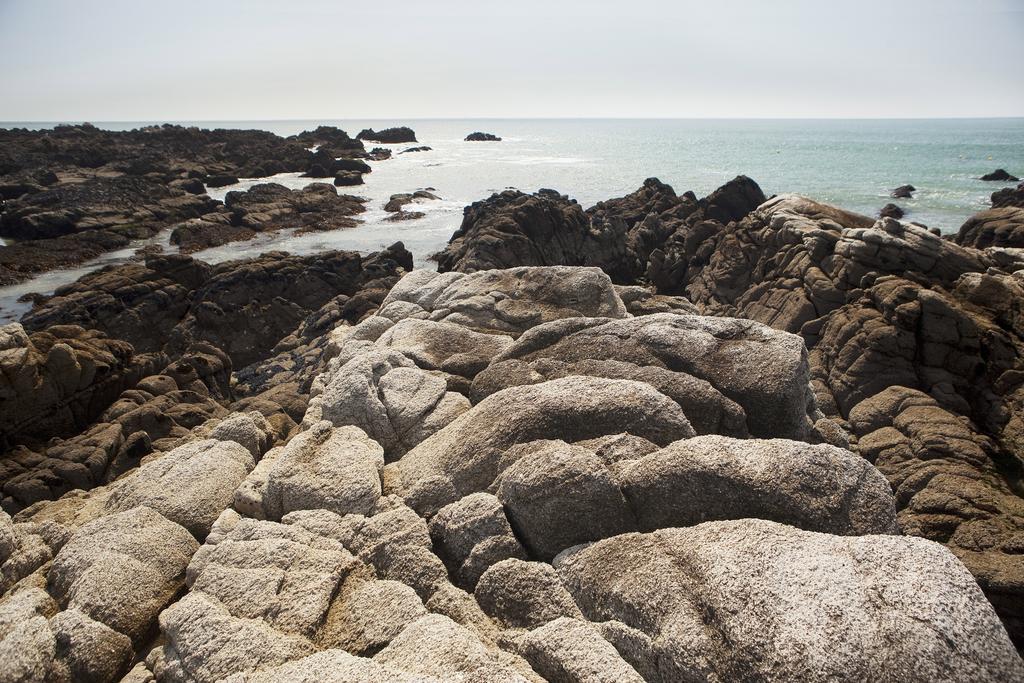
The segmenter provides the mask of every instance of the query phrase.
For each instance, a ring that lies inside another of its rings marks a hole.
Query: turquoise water
[[[286,233],[251,243],[229,245],[197,254],[213,262],[255,254],[272,248],[304,253],[330,248],[372,250],[401,239],[415,255],[418,266],[430,267],[425,257],[442,248],[460,222],[464,205],[510,186],[527,191],[550,187],[576,198],[584,206],[636,190],[647,177],[656,176],[681,192],[691,190],[701,197],[739,173],[753,177],[767,194],[793,192],[873,216],[887,201],[890,188],[909,183],[919,188],[914,199],[897,201],[907,212],[906,219],[954,233],[972,213],[987,207],[989,195],[1003,184],[978,181],[978,176],[1001,167],[1016,175],[1024,175],[1024,119],[870,120],[489,120],[353,120],[180,122],[204,127],[259,128],[287,136],[323,124],[336,125],[353,135],[363,128],[409,125],[431,152],[401,154],[388,161],[374,163],[365,185],[345,190],[370,199],[364,225],[355,229],[294,237]],[[384,222],[383,204],[392,194],[432,186],[443,199],[408,208],[425,212],[424,219],[394,224]],[[46,276],[0,292],[0,319],[21,313],[11,300],[28,291],[49,291],[97,264]],[[477,129],[504,137],[499,143],[466,143],[462,138]],[[93,122],[106,129],[130,129],[148,122]],[[310,181],[285,173],[274,181],[298,188]],[[240,185],[210,192],[215,197],[256,182],[245,178]],[[132,253],[127,250],[97,262],[117,262]],[[47,124],[2,123],[4,127],[19,125],[44,128]],[[383,145],[398,151],[411,145]]]

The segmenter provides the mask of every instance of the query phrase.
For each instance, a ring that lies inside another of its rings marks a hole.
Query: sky
[[[0,0],[0,121],[105,121],[528,117],[727,118],[895,118],[1024,116],[1024,74],[1017,63],[1024,40],[1024,0],[775,0],[616,0],[358,0],[202,0]]]

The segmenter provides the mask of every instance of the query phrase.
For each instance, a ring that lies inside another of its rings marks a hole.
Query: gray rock
[[[677,391],[678,399],[695,417],[691,422],[715,424],[715,416],[697,418],[709,397],[718,392],[743,408],[750,435],[802,439],[809,433],[814,402],[809,389],[810,374],[806,350],[800,337],[747,320],[661,313],[623,320],[585,319],[563,320],[532,328],[495,360],[492,368],[499,374],[508,372],[503,362],[516,360],[530,365],[543,361],[557,361],[568,365],[612,361],[643,367],[650,366],[689,376],[710,384],[711,392],[705,385],[693,382]],[[639,377],[657,387],[668,379]],[[484,381],[490,369],[477,378],[476,385]],[[687,393],[695,393],[695,400],[686,402]]]
[[[320,420],[326,420],[337,426],[357,426],[383,447],[388,460],[394,460],[469,409],[469,401],[460,395],[449,391],[443,378],[419,369],[403,355],[394,351],[374,348],[354,358],[333,373],[320,394],[312,399],[305,420],[307,424]]]
[[[430,531],[439,551],[458,572],[461,583],[473,587],[480,576],[492,563],[512,557],[525,557],[525,552],[513,533],[501,504],[495,496],[481,492],[468,496],[439,510],[430,520]]]
[[[1015,680],[1024,676],[1024,665],[974,579],[945,547],[922,539],[892,536],[841,537],[800,530],[769,521],[747,519],[618,536],[563,555],[556,562],[556,570],[586,616],[593,620],[616,620],[649,634],[663,680],[825,680],[990,681]]]
[[[50,589],[62,603],[131,638],[138,645],[153,631],[158,613],[173,599],[184,583],[185,568],[199,545],[188,531],[149,508],[139,507],[92,521],[78,529],[55,557],[48,575]]]
[[[385,666],[364,657],[355,656],[341,649],[329,649],[279,666],[250,673],[239,673],[224,679],[224,683],[321,683],[328,680],[334,683],[441,683],[440,679],[419,674],[410,674],[395,668]]]
[[[254,457],[245,447],[235,442],[207,439],[184,444],[154,460],[145,463],[135,471],[110,486],[106,509],[112,511],[124,511],[140,506],[148,507],[189,530],[196,538],[203,539],[223,509],[230,506],[236,489],[255,465]]]
[[[603,639],[598,628],[585,620],[561,617],[525,634],[518,642],[524,657],[539,674],[552,683],[617,683],[622,682],[643,683],[644,679],[619,654],[613,646]]]
[[[511,345],[513,339],[508,335],[479,333],[461,325],[427,320],[407,319],[398,322],[380,336],[377,343],[397,350],[415,362],[418,367],[428,370],[439,370],[471,379],[495,357]]]
[[[423,317],[433,320],[460,324],[475,330],[495,332],[517,336],[534,325],[563,318],[584,316],[625,317],[627,313],[608,276],[598,268],[548,267],[520,267],[471,273],[439,273],[421,270],[407,274],[390,292],[377,314],[396,321],[410,317]]]
[[[342,582],[362,565],[339,542],[319,537],[294,526],[243,518],[215,544],[206,543],[196,554],[188,568],[188,580],[191,590],[213,598],[227,609],[234,618],[261,619],[280,632],[313,638],[323,623]]]
[[[506,508],[511,522],[533,556],[548,561],[565,548],[636,530],[637,522],[613,474],[599,457],[588,449],[563,443],[544,442],[535,450],[519,459],[502,473],[497,496]]]
[[[679,441],[624,466],[619,481],[642,530],[691,526],[705,521],[748,518],[768,519],[808,530],[847,535],[896,533],[895,504],[887,479],[861,456],[830,445],[814,445],[781,439],[747,440],[711,435]]]
[[[561,617],[582,618],[582,614],[550,565],[539,562],[527,562],[516,559],[507,559],[492,566],[482,575],[476,587],[474,594],[482,609],[505,628],[516,628],[533,629]]]
[[[413,673],[441,678],[447,680],[469,680],[510,682],[531,680],[518,668],[514,657],[496,648],[485,645],[467,629],[442,615],[431,614],[419,618],[403,630],[401,634],[373,658],[376,662]],[[522,665],[528,672],[529,668],[523,661]]]
[[[290,511],[321,508],[341,514],[353,513],[366,514],[381,496],[380,470],[384,465],[383,449],[356,427],[334,427],[324,420],[297,436],[289,442],[269,473],[263,501],[265,515],[269,519],[279,519]]]
[[[86,683],[102,683],[115,680],[127,667],[134,655],[132,643],[128,637],[90,618],[76,609],[70,609],[56,615],[50,622],[50,627],[54,634],[56,646],[56,657],[62,671],[70,681]]]
[[[324,629],[324,641],[353,653],[370,657],[388,644],[409,624],[428,612],[414,590],[403,583],[385,580],[359,582],[353,589],[340,596]]]
[[[441,507],[471,493],[487,489],[499,474],[501,457],[512,446],[542,438],[559,438],[569,442],[628,432],[662,445],[693,435],[693,429],[676,403],[644,383],[588,377],[569,377],[532,386],[514,387],[490,396],[391,465],[391,474],[384,475],[419,513],[429,515]]]
[[[172,683],[213,683],[230,675],[266,669],[315,653],[315,646],[302,636],[284,634],[274,629],[261,620],[233,617],[227,609],[215,600],[198,592],[191,592],[160,614],[160,626],[166,640],[162,647],[162,661],[156,672],[158,679]]]

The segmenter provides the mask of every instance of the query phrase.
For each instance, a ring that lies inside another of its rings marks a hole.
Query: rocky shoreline
[[[893,217],[871,218],[795,195],[765,196],[755,181],[741,175],[702,199],[649,178],[636,192],[585,208],[554,190],[501,192],[470,206],[433,270],[417,269],[402,243],[371,254],[337,251],[299,257],[280,252],[212,265],[182,253],[97,270],[37,301],[21,321],[0,330],[0,677],[11,681],[351,681],[1024,680],[1024,623],[1024,206],[1020,187],[997,190],[988,208],[947,238]],[[321,177],[362,172],[363,143],[327,126],[278,142],[257,131],[220,132],[162,127],[118,135],[81,127],[56,132],[52,146],[25,132],[2,131],[0,170],[33,186],[5,204],[0,224],[22,238],[0,266],[8,283],[56,262],[59,245],[98,244],[172,227],[183,252],[280,229],[322,230],[349,227],[363,206],[324,182],[296,191],[265,183],[218,203],[188,190],[188,180],[282,168]],[[123,167],[142,150],[152,151],[144,174]],[[371,140],[416,137],[398,129],[359,134]],[[394,215],[418,197],[395,195]]]

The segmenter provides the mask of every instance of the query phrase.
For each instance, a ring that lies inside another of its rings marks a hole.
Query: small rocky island
[[[465,141],[501,141],[502,138],[490,133],[480,132],[474,132],[466,136]]]
[[[102,268],[35,300],[32,310],[0,331],[0,680],[161,682],[382,681],[999,681],[1024,680],[1024,497],[1024,187],[1006,188],[948,239],[889,215],[875,219],[791,193],[767,198],[755,181],[741,175],[703,198],[649,178],[634,192],[585,208],[555,190],[499,192],[468,207],[434,269],[417,269],[401,242],[369,254],[334,250],[303,257],[279,252],[214,265],[178,252]],[[122,134],[63,127],[48,132],[0,131],[1,227],[21,241],[0,249],[0,273],[10,282],[147,235],[171,231],[183,251],[283,228],[344,229],[365,207],[322,181],[296,191],[265,182],[216,202],[203,192],[210,177],[288,169],[317,178],[362,172],[363,143],[327,126],[287,139],[268,134],[159,127]],[[437,195],[422,189],[391,197],[391,214]]]
[[[417,142],[415,133],[411,128],[405,127],[394,127],[375,131],[372,129],[364,129],[357,134],[357,139],[373,142],[382,143],[400,143]]]

